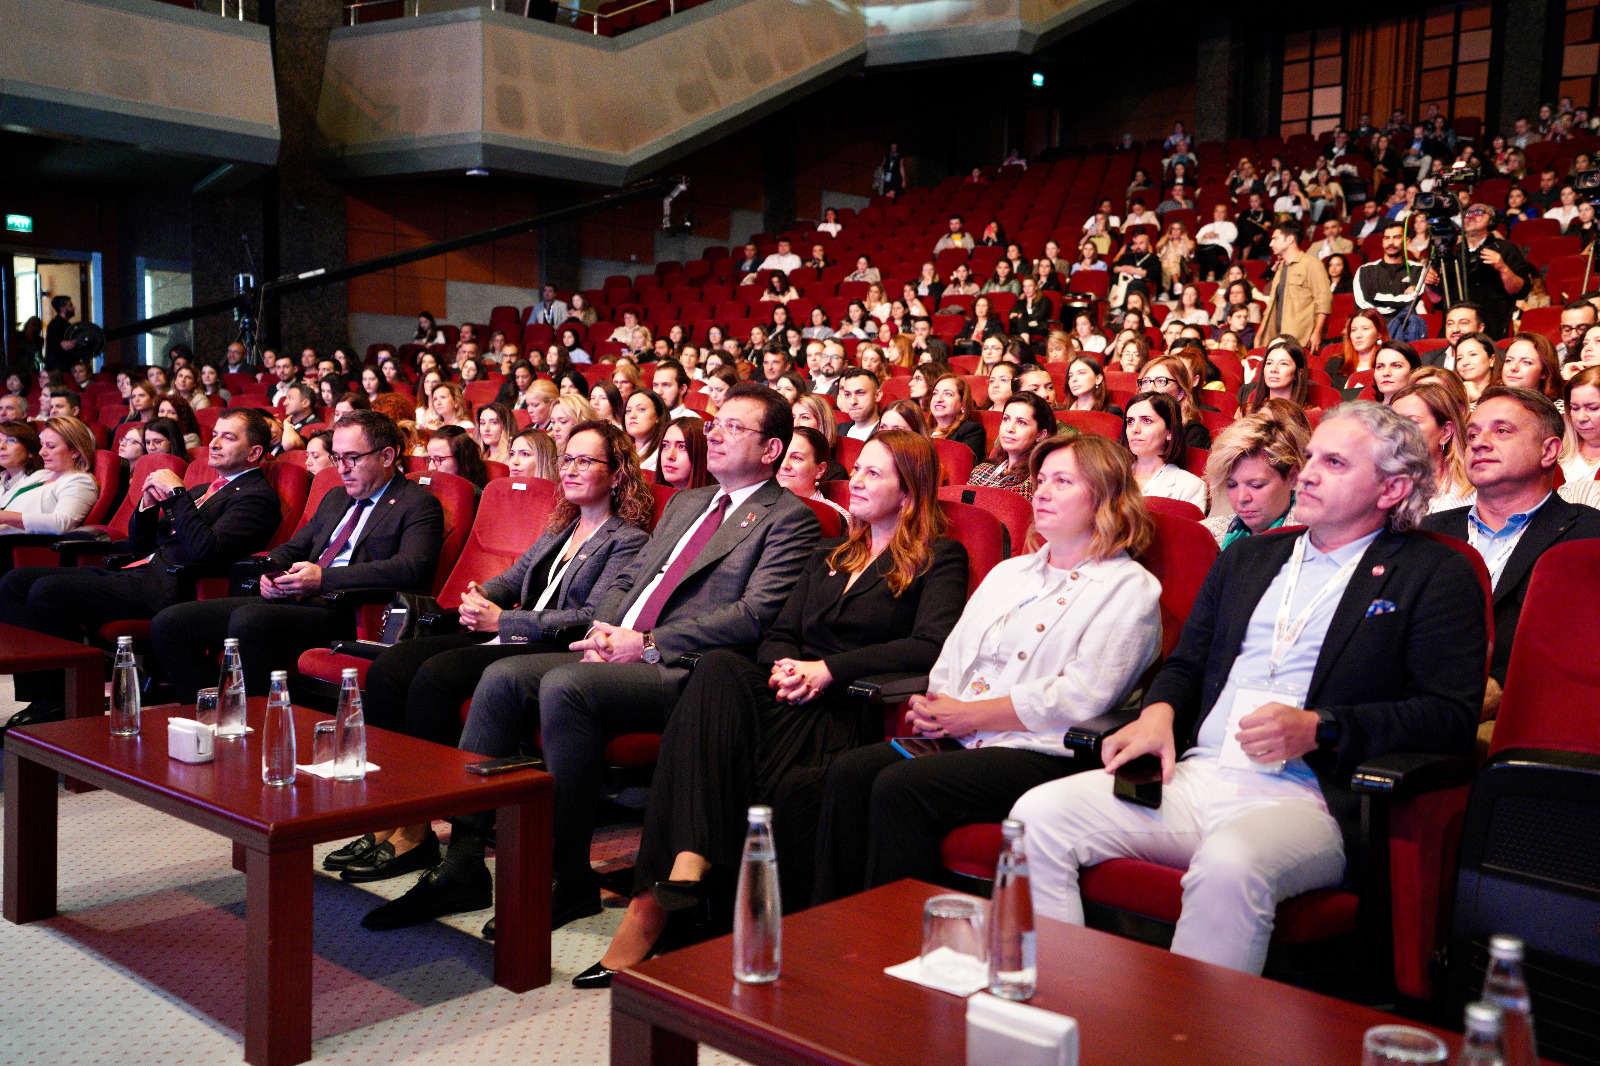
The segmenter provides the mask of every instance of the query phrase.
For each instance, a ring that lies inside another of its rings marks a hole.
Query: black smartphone
[[[280,569],[276,570],[271,570],[263,571],[260,575],[262,579],[270,580],[274,581],[284,575],[287,571]]]
[[[962,746],[955,738],[945,737],[934,738],[916,737],[896,737],[890,739],[891,746],[907,759],[943,752],[962,750]]]
[[[467,772],[482,776],[487,776],[529,768],[543,768],[544,762],[541,755],[518,755],[504,758],[487,760],[467,765],[465,768]]]
[[[1159,809],[1161,804],[1162,770],[1160,758],[1154,755],[1144,755],[1126,763],[1114,770],[1114,795],[1119,799],[1152,809]]]

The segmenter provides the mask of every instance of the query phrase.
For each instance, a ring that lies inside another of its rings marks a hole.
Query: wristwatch
[[[661,654],[655,643],[652,631],[647,631],[644,635],[644,644],[642,654],[643,662],[651,664],[658,664],[661,660]]]
[[[1319,750],[1329,751],[1337,749],[1342,735],[1342,727],[1337,718],[1330,712],[1326,710],[1316,710],[1319,720],[1315,735],[1317,746]]]

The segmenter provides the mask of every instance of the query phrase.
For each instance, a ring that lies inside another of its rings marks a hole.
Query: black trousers
[[[93,636],[105,623],[126,619],[149,619],[170,603],[165,576],[142,568],[115,571],[89,567],[25,567],[10,571],[0,578],[0,621],[67,640],[82,641]],[[27,702],[62,702],[65,697],[64,672],[58,669],[16,674],[16,699]]]
[[[1195,254],[1196,275],[1199,280],[1219,280],[1226,274],[1229,264],[1229,253],[1224,249],[1215,245],[1202,244],[1197,246]]]
[[[470,714],[459,743],[460,748],[490,757],[516,755],[522,742],[539,729],[547,771],[553,776],[554,838],[554,869],[556,880],[578,892],[598,882],[588,858],[604,780],[606,741],[620,733],[661,732],[687,678],[685,669],[642,663],[582,663],[577,653],[518,655],[489,665],[473,692]]]
[[[1068,756],[1002,747],[985,747],[907,759],[885,742],[849,752],[834,761],[827,775],[818,832],[816,885],[811,902],[820,904],[907,877],[933,881],[940,879],[940,847],[945,834],[963,825],[1006,819],[1016,800],[1033,787],[1067,775],[1081,765]]]
[[[810,897],[816,821],[826,766],[841,752],[859,745],[863,729],[861,702],[831,693],[799,706],[780,703],[767,685],[771,670],[731,651],[719,650],[705,653],[668,718],[652,783],[635,870],[635,894],[646,893],[654,882],[668,878],[677,854],[690,850],[711,862],[714,879],[730,880],[740,861],[750,805],[773,805],[782,895],[791,906],[805,906]]]
[[[545,644],[485,644],[489,634],[464,632],[401,641],[381,653],[368,670],[363,702],[370,724],[453,747],[459,743],[463,724],[460,705],[471,698],[484,669],[501,659],[554,650]]]
[[[152,621],[152,641],[156,655],[183,702],[192,703],[198,689],[218,683],[217,657],[225,637],[238,638],[248,695],[267,695],[271,670],[294,671],[300,653],[312,647],[328,647],[334,640],[354,637],[354,620],[324,604],[266,600],[260,597],[233,597],[176,604],[157,613]]]

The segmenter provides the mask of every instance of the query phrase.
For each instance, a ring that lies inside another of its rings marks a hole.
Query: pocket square
[[[1395,612],[1398,606],[1392,601],[1381,599],[1377,599],[1372,602],[1367,609],[1365,617],[1372,617],[1378,615]]]

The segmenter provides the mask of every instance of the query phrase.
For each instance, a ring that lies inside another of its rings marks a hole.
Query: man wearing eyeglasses
[[[707,467],[719,484],[674,494],[648,543],[597,610],[589,633],[566,653],[525,655],[501,660],[485,670],[474,694],[459,747],[491,758],[515,755],[525,737],[539,731],[548,772],[554,777],[554,863],[553,928],[600,912],[599,881],[589,863],[590,842],[598,811],[607,739],[620,734],[661,731],[689,674],[682,657],[714,647],[754,647],[772,624],[819,539],[819,524],[811,508],[773,479],[793,433],[790,406],[778,393],[752,382],[734,386],[706,427]],[[492,901],[492,879],[483,857],[494,811],[454,819],[448,853],[407,894],[366,914],[362,926],[376,930],[406,927],[447,915],[488,908]]]
[[[1516,302],[1533,282],[1536,274],[1518,247],[1509,241],[1497,237],[1491,232],[1497,216],[1494,208],[1482,203],[1472,203],[1466,208],[1462,220],[1462,251],[1454,254],[1462,257],[1465,274],[1465,292],[1458,292],[1455,269],[1447,270],[1442,285],[1439,271],[1430,269],[1427,281],[1430,286],[1442,289],[1448,303],[1469,301],[1481,307],[1487,333],[1498,340],[1507,336]]]
[[[1586,330],[1600,320],[1600,314],[1592,303],[1579,298],[1563,306],[1559,321],[1560,342],[1557,346],[1557,356],[1563,364],[1574,363],[1580,359],[1583,336]]]
[[[225,637],[239,638],[247,691],[253,695],[265,694],[272,669],[294,670],[300,652],[354,636],[354,611],[330,602],[327,594],[347,589],[372,588],[427,592],[439,561],[445,520],[439,500],[428,490],[407,480],[399,466],[405,443],[395,422],[379,412],[359,411],[340,417],[334,426],[332,458],[343,485],[324,496],[315,515],[289,541],[270,552],[256,595],[189,602],[164,609],[152,622],[152,643],[182,702],[192,703],[198,689],[216,682],[216,655]]]

